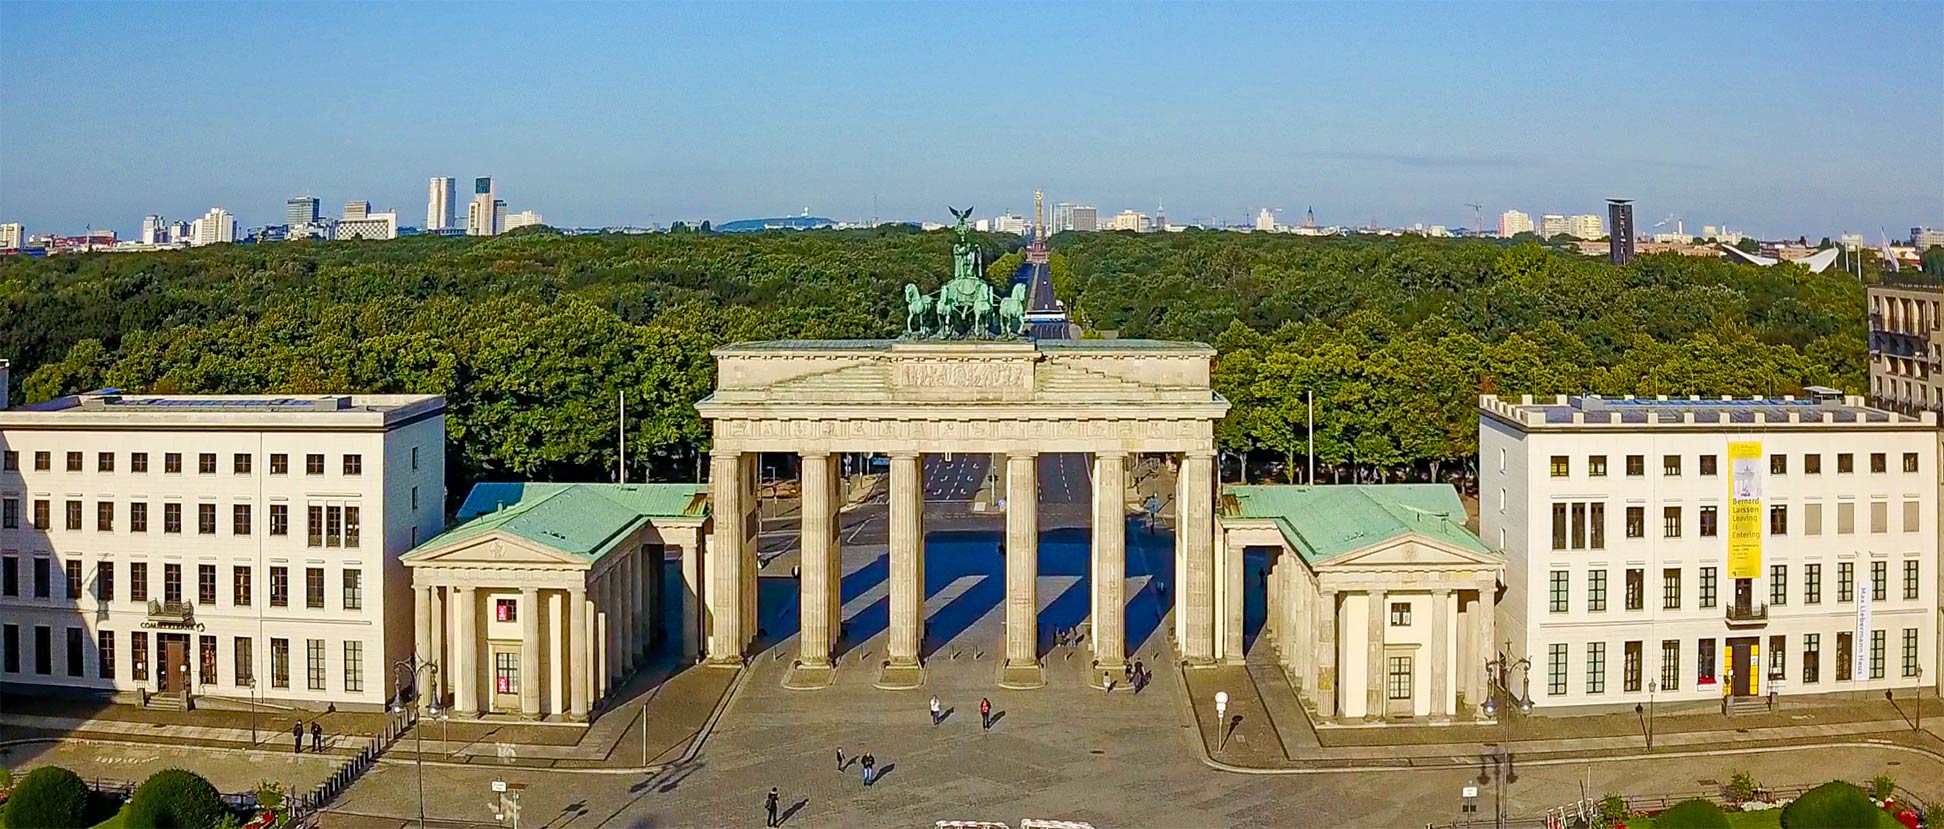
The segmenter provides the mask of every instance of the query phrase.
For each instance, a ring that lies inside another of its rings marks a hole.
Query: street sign
[[[1474,785],[1468,785],[1463,787],[1462,792],[1462,796],[1466,798],[1476,798],[1478,795],[1478,787]]]
[[[491,790],[496,793],[502,793],[507,791],[507,782],[499,780],[495,780],[491,782]]]

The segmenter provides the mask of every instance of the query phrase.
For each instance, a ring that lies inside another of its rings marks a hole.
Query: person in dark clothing
[[[323,749],[322,739],[323,731],[320,724],[313,719],[310,726],[310,731],[312,739],[312,750],[320,753]]]
[[[302,721],[293,723],[292,732],[294,743],[293,748],[295,753],[301,754],[303,746],[303,737],[304,731]]]
[[[780,825],[778,818],[778,807],[779,793],[777,787],[772,787],[769,791],[766,798],[766,826],[772,829]]]
[[[989,731],[991,726],[991,704],[988,698],[981,698],[979,706],[982,719],[982,731]]]
[[[847,768],[843,751],[840,747],[836,749],[836,758],[837,770],[841,773]]]
[[[869,753],[862,755],[861,762],[863,779],[866,786],[870,786],[874,784],[876,778],[875,765],[875,756]]]

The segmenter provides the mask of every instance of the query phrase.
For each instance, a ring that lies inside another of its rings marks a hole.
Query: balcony
[[[1764,603],[1747,603],[1743,604],[1731,603],[1726,606],[1726,623],[1731,627],[1765,626],[1768,620],[1768,605]]]
[[[189,627],[194,625],[193,605],[183,601],[159,601],[151,599],[148,603],[147,620],[156,627]]]

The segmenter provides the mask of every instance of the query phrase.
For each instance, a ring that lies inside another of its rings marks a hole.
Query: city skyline
[[[0,107],[38,115],[0,127],[0,217],[39,232],[108,228],[135,237],[144,215],[194,216],[220,205],[245,226],[277,223],[288,198],[309,193],[332,205],[363,198],[416,224],[432,177],[491,177],[520,193],[520,205],[568,227],[815,213],[841,219],[941,219],[945,200],[1025,213],[1036,186],[1052,201],[1148,211],[1161,202],[1173,221],[1247,224],[1260,207],[1316,208],[1321,225],[1474,225],[1473,201],[1491,218],[1503,212],[1597,214],[1608,196],[1636,199],[1644,224],[1674,214],[1778,239],[1938,224],[1944,217],[1944,166],[1934,136],[1944,133],[1944,88],[1918,82],[1929,65],[1918,40],[1893,35],[1944,26],[1944,6],[1524,7],[1515,16],[1487,6],[1273,7],[1078,7],[1007,14],[1003,8],[783,7],[603,7],[600,17],[491,6],[458,19],[423,8],[374,7],[350,21],[304,6],[7,6],[0,9],[0,46],[15,82],[0,90]],[[249,79],[293,62],[326,65],[367,54],[377,69],[315,89],[244,95]],[[468,88],[425,42],[450,42],[519,69],[488,88]],[[959,60],[927,51],[944,39],[982,41],[989,48]],[[208,88],[153,83],[194,74],[232,79]]]

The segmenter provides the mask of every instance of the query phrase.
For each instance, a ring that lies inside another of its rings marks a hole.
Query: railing
[[[375,765],[381,755],[399,739],[411,723],[401,719],[389,719],[382,732],[374,737],[354,756],[339,766],[329,778],[308,792],[292,795],[285,804],[291,809],[294,825],[301,825],[295,821],[310,821],[314,824],[317,814],[329,803],[358,780],[363,774]]]
[[[1742,604],[1730,603],[1726,608],[1726,621],[1730,624],[1765,624],[1768,619],[1768,603],[1754,604]]]
[[[1739,807],[1742,802],[1731,796],[1725,785],[1714,790],[1664,795],[1641,796],[1631,795],[1623,796],[1626,814],[1657,813],[1685,801],[1699,799],[1730,807]],[[1605,826],[1598,814],[1598,800],[1589,811],[1584,802],[1548,809],[1545,815],[1510,819],[1504,824],[1509,827]],[[1795,799],[1816,785],[1757,786],[1755,796],[1746,802],[1776,802]],[[1475,820],[1463,820],[1452,823],[1427,823],[1424,829],[1468,829],[1491,826],[1493,821],[1488,815]],[[1920,802],[1915,794],[1898,784],[1891,795],[1898,803],[1913,804]],[[1866,792],[1871,790],[1870,782],[1853,783]]]
[[[193,620],[193,605],[184,601],[160,601],[152,599],[148,601],[148,616],[149,620],[187,623]]]

